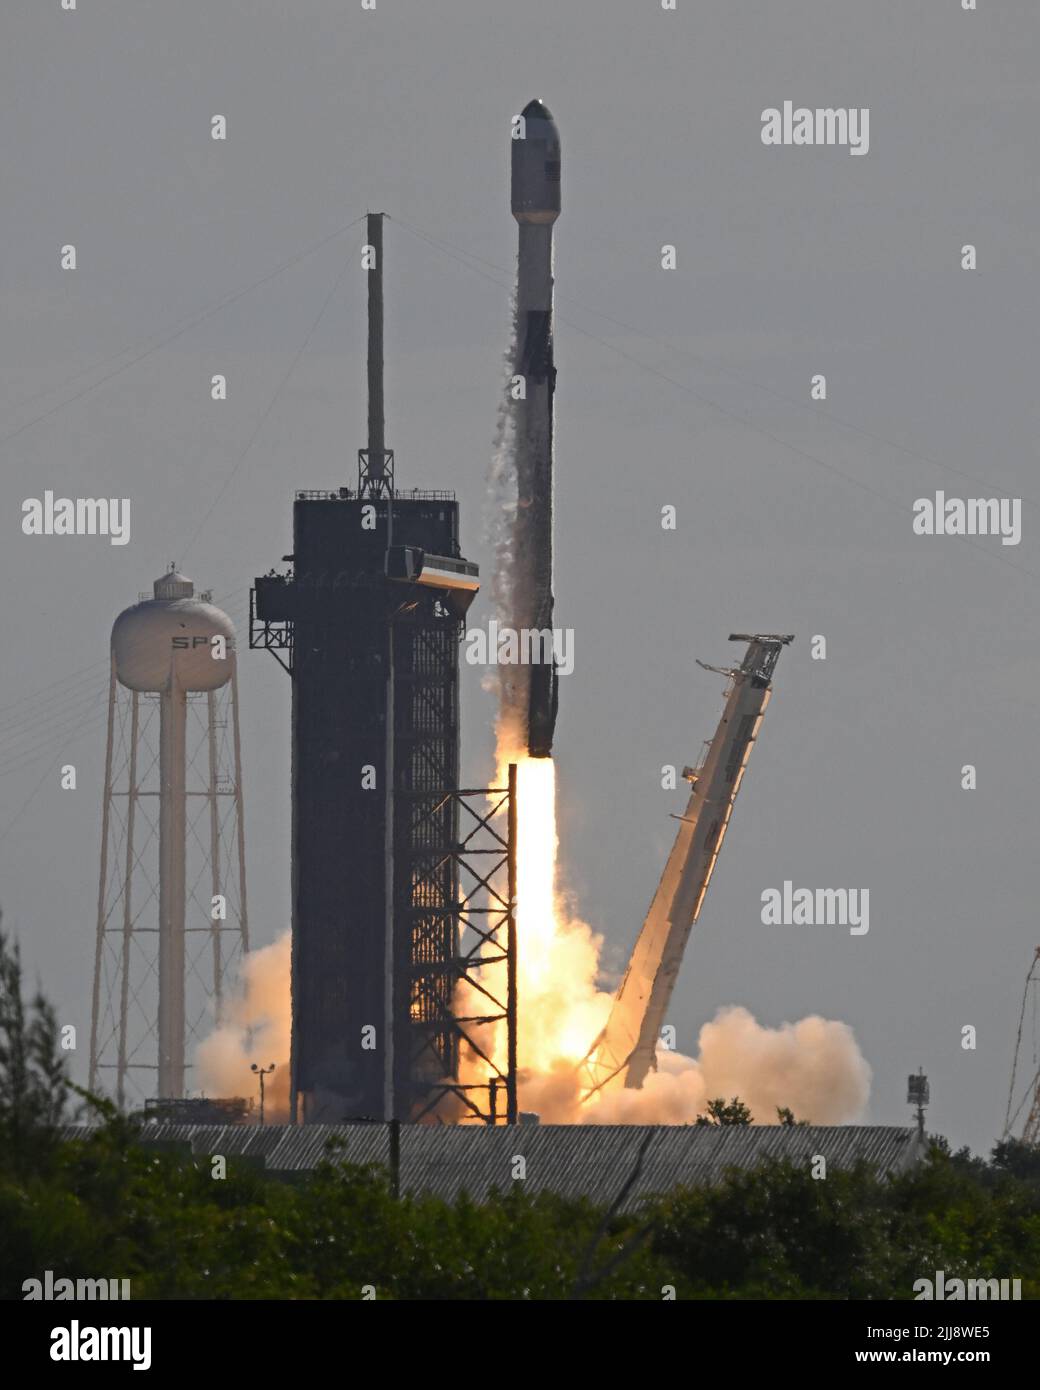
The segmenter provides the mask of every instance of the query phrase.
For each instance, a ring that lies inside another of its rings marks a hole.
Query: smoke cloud
[[[777,1108],[788,1107],[797,1119],[819,1124],[843,1124],[862,1118],[869,1096],[872,1073],[848,1025],[814,1015],[774,1028],[763,1026],[742,1006],[725,1006],[700,1030],[696,1059],[658,1050],[658,1070],[649,1074],[640,1090],[617,1089],[606,1092],[598,1103],[585,1107],[584,1121],[591,1123],[689,1123],[705,1112],[711,1099],[738,1097],[749,1107],[756,1123],[777,1123]]]
[[[249,1066],[254,1062],[265,1067],[274,1062],[276,1070],[265,1081],[265,1121],[284,1124],[289,1118],[291,1015],[291,933],[287,930],[272,944],[247,953],[242,968],[242,990],[229,1005],[224,1021],[198,1046],[195,1073],[203,1093],[219,1097],[256,1096],[258,1083]]]

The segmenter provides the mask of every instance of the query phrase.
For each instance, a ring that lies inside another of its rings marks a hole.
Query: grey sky
[[[583,916],[604,933],[619,967],[655,888],[683,794],[660,791],[660,765],[693,761],[721,711],[722,682],[693,663],[727,661],[731,629],[796,632],[671,1009],[684,1051],[719,1004],[744,1003],[767,1025],[817,1012],[850,1022],[875,1073],[872,1119],[903,1123],[905,1075],[922,1064],[932,1079],[932,1125],[984,1149],[1002,1124],[1021,981],[1040,934],[1035,904],[1037,506],[1024,504],[1022,544],[913,536],[912,501],[930,495],[1040,497],[1035,344],[1039,15],[1030,0],[906,6],[905,0],[679,0],[675,14],[648,0],[474,0],[257,3],[81,1],[75,14],[49,3],[9,7],[0,23],[0,185],[3,195],[0,435],[4,668],[0,732],[0,901],[33,969],[87,1044],[96,903],[107,642],[112,619],[174,558],[241,620],[250,582],[291,547],[291,490],[353,481],[364,430],[364,288],[355,226],[91,390],[85,389],[151,346],[372,208],[387,211],[387,436],[404,486],[454,487],[463,504],[464,551],[486,565],[481,518],[507,324],[515,228],[508,206],[509,119],[533,95],[546,100],[562,129],[564,210],[557,226],[557,620],[575,629],[576,671],[563,682],[557,735],[563,861]],[[242,656],[247,847],[255,940],[270,941],[288,920],[288,680],[269,657]],[[762,146],[760,112],[789,98],[804,105],[870,107],[871,152]],[[20,502],[47,489],[73,496],[130,496],[134,539],[23,537]],[[870,888],[870,934],[760,924],[760,892],[783,884]],[[471,779],[487,775],[493,707],[467,670],[463,758]],[[827,404],[808,404],[812,373],[827,373]],[[227,404],[209,401],[212,373],[229,376]],[[78,766],[78,791],[59,790],[58,765]],[[978,245],[979,271],[958,269],[965,242]],[[76,244],[79,269],[60,272],[59,247]],[[228,117],[227,143],[208,138],[213,113]],[[808,638],[827,635],[828,660],[810,661]],[[960,790],[962,764],[978,765],[978,791]],[[678,507],[678,531],[660,531],[663,504]],[[676,244],[677,270],[659,269],[661,244]],[[959,1045],[966,1024],[978,1028],[977,1051]],[[408,229],[448,243],[449,256]]]

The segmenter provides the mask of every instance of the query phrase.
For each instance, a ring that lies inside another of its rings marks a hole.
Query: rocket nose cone
[[[550,111],[542,101],[535,99],[526,104],[519,122],[513,122],[511,164],[511,201],[513,214],[520,222],[551,223],[558,216],[560,209],[560,178],[561,162],[559,133]]]
[[[542,119],[548,122],[552,122],[553,118],[549,110],[545,104],[538,99],[533,99],[527,105],[521,113],[525,119],[537,118]]]

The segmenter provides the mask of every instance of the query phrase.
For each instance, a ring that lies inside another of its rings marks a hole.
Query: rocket
[[[514,381],[522,381],[516,402],[517,511],[514,532],[514,623],[517,630],[542,633],[537,653],[531,643],[532,663],[513,670],[506,696],[526,736],[528,752],[531,757],[550,757],[558,705],[557,674],[550,634],[553,629],[553,573],[552,518],[553,486],[553,401],[556,373],[553,360],[553,228],[561,207],[561,162],[559,134],[551,113],[540,100],[532,100],[514,123],[511,162],[511,209],[518,223],[517,336]]]

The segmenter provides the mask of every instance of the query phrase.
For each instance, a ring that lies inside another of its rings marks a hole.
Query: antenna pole
[[[368,439],[369,473],[373,480],[381,480],[384,474],[384,435],[385,429],[383,383],[384,366],[383,353],[383,213],[369,213],[367,219],[368,241],[374,261],[369,270],[368,283]]]
[[[368,429],[367,448],[359,452],[359,477],[358,492],[360,496],[379,497],[393,495],[393,453],[385,448],[383,306],[383,213],[368,213],[367,218],[365,262],[368,278],[368,341],[367,364],[368,398]]]

